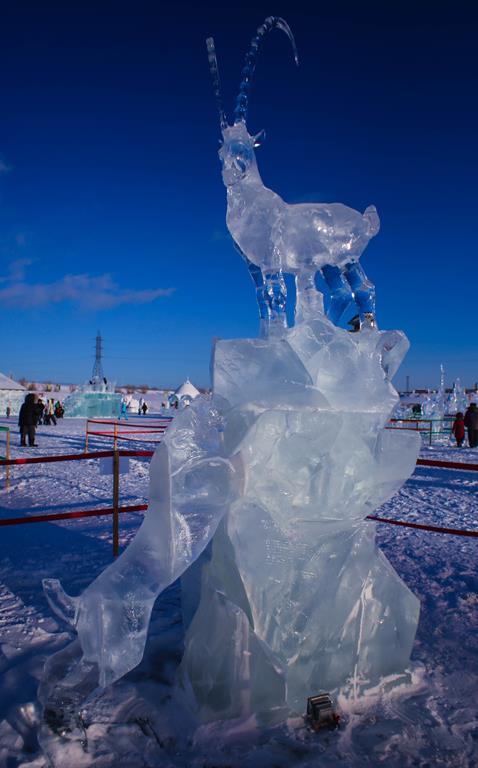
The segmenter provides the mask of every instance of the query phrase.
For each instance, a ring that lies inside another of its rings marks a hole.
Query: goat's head
[[[254,149],[260,145],[261,141],[265,135],[263,131],[256,136],[251,136],[248,132],[245,122],[239,122],[231,126],[227,126],[222,132],[223,139],[219,153],[222,165],[222,177],[226,187],[233,186],[239,182],[251,177],[257,169],[257,166]]]
[[[246,124],[249,91],[256,63],[256,57],[264,37],[269,32],[276,27],[286,33],[292,44],[295,60],[298,65],[298,57],[293,35],[287,23],[281,18],[272,16],[267,18],[257,30],[245,59],[239,92],[234,113],[234,125],[229,126],[223,107],[222,102],[216,54],[213,37],[206,40],[210,69],[219,112],[222,141],[222,145],[219,154],[221,159],[223,170],[222,174],[225,185],[229,187],[247,178],[251,171],[257,168],[255,158],[254,149],[259,146],[265,135],[263,131],[255,136],[250,135],[247,129]]]

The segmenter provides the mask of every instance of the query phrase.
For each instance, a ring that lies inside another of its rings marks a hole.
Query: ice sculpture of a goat
[[[259,173],[254,150],[259,146],[264,132],[254,136],[249,133],[246,124],[249,91],[259,49],[266,34],[275,28],[285,31],[291,42],[296,63],[298,59],[294,38],[288,25],[282,18],[270,16],[258,29],[246,57],[232,127],[228,124],[222,104],[216,55],[213,37],[207,40],[210,69],[219,110],[222,144],[219,153],[222,164],[222,177],[227,190],[227,226],[238,249],[246,261],[255,283],[261,321],[262,335],[281,334],[286,324],[286,308],[287,292],[283,275],[288,272],[296,277],[296,314],[299,321],[323,309],[322,295],[316,288],[315,275],[320,272],[330,295],[329,318],[336,323],[353,299],[359,311],[361,326],[375,326],[375,290],[359,263],[359,259],[368,242],[379,230],[379,219],[374,206],[369,206],[363,215],[340,203],[327,204],[321,203],[287,204],[278,194],[264,186]]]

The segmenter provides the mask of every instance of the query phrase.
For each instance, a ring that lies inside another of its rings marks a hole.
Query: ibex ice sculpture
[[[353,293],[364,323],[373,327],[373,290],[357,261],[378,223],[374,211],[361,215],[341,205],[290,206],[262,185],[255,162],[253,140],[245,128],[246,87],[253,68],[249,59],[233,127],[228,126],[221,110],[223,174],[228,188],[228,225],[254,276],[265,327],[272,318],[272,338],[219,340],[212,355],[213,395],[202,396],[178,414],[151,462],[149,511],[133,543],[77,598],[67,596],[57,581],[47,580],[44,587],[53,609],[76,626],[82,657],[77,669],[69,664],[63,682],[51,674],[49,707],[59,705],[84,678],[108,685],[128,673],[143,657],[152,606],[159,593],[180,576],[185,646],[176,679],[177,701],[192,709],[198,722],[255,715],[261,723],[284,717],[288,708],[301,713],[308,695],[323,690],[359,694],[388,680],[386,685],[405,681],[420,605],[376,546],[374,526],[365,518],[401,487],[414,469],[419,443],[417,434],[384,429],[398,397],[390,381],[409,345],[402,333],[371,328],[352,334],[333,324],[323,313],[320,295],[313,284],[314,270],[320,269],[332,292],[332,311],[338,314]],[[283,270],[295,275],[306,297],[300,295],[296,327],[285,329]],[[289,31],[283,20],[271,18],[261,27],[252,47],[256,51],[264,34],[274,26]],[[214,50],[209,42],[210,59],[215,70]]]
[[[222,144],[219,153],[222,165],[222,177],[227,190],[227,225],[236,245],[248,264],[257,290],[262,335],[267,337],[269,330],[276,336],[286,325],[286,288],[283,273],[295,275],[297,300],[296,307],[297,319],[302,321],[323,311],[322,296],[315,287],[315,274],[320,272],[330,293],[329,317],[336,323],[351,300],[355,300],[362,324],[375,325],[375,290],[359,263],[359,259],[369,240],[379,231],[379,220],[375,207],[370,205],[363,215],[340,203],[287,204],[278,194],[264,186],[259,173],[254,150],[260,145],[263,132],[255,136],[249,133],[246,124],[249,90],[259,49],[266,34],[275,28],[283,30],[291,40],[296,64],[298,59],[295,43],[291,30],[283,19],[271,16],[258,28],[246,58],[232,126],[228,124],[221,100],[217,62],[213,38],[207,40],[210,67],[219,109]]]

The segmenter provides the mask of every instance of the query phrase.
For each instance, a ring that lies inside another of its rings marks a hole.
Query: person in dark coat
[[[465,414],[464,420],[464,424],[467,429],[468,433],[468,439],[470,448],[478,447],[478,409],[476,403],[471,403]]]
[[[21,445],[26,447],[26,440],[28,435],[29,446],[35,446],[35,433],[38,420],[38,409],[37,396],[33,393],[28,393],[25,398],[25,400],[20,409],[19,416],[19,425],[21,437]]]
[[[465,429],[463,413],[462,412],[458,412],[453,423],[452,432],[455,437],[457,443],[457,447],[462,447],[465,435]]]

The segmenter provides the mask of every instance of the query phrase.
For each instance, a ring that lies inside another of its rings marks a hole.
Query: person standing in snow
[[[458,412],[453,423],[452,429],[452,433],[455,437],[457,443],[457,447],[462,447],[465,435],[465,427],[463,414],[462,412]]]
[[[46,410],[49,418],[49,422],[56,426],[56,419],[55,414],[54,401],[53,399],[49,399],[47,403],[47,405]]]
[[[42,424],[43,422],[43,415],[45,407],[45,406],[41,398],[42,397],[36,396],[35,406],[36,410],[36,424]]]
[[[141,408],[143,415],[146,415],[148,408],[146,401],[143,401]]]
[[[470,448],[478,447],[478,409],[476,403],[471,403],[465,414],[464,420],[464,424],[468,432],[468,440]]]
[[[127,409],[127,403],[125,399],[123,399],[121,405],[121,409],[119,418],[120,420],[122,416],[123,417],[127,420],[128,420]]]
[[[19,416],[19,423],[21,438],[21,445],[26,447],[26,439],[28,435],[29,446],[36,446],[35,439],[35,433],[38,420],[39,409],[38,408],[37,395],[30,393],[26,395],[25,400],[20,409]]]

